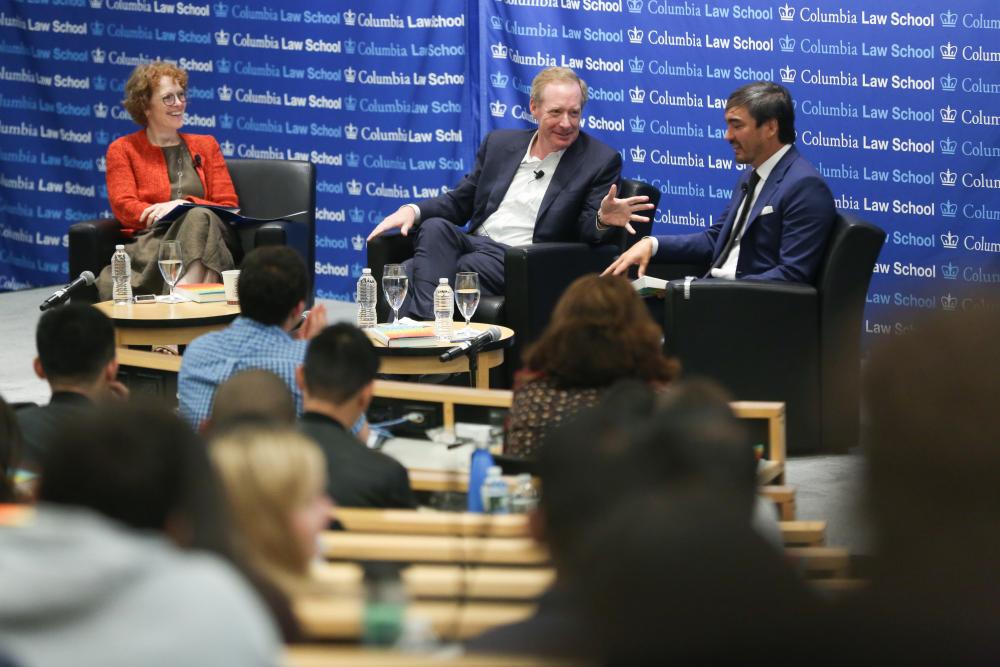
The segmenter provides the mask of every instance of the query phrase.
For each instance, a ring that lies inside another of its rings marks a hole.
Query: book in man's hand
[[[257,218],[241,215],[238,208],[226,207],[208,204],[198,204],[191,202],[185,202],[176,206],[157,220],[156,225],[168,224],[194,208],[203,208],[213,211],[222,221],[234,226],[246,224],[282,221],[307,212],[301,211],[274,218]]]
[[[175,286],[174,291],[176,295],[195,302],[202,303],[221,302],[226,300],[224,287],[222,283],[201,283],[199,284],[191,283]]]
[[[632,285],[641,297],[656,296],[663,296],[666,290],[667,284],[665,280],[649,276],[644,276],[632,281]]]
[[[433,347],[441,344],[440,340],[436,337],[433,325],[418,323],[411,324],[401,323],[397,325],[386,323],[365,330],[365,332],[371,339],[389,347],[397,348],[408,347]]]

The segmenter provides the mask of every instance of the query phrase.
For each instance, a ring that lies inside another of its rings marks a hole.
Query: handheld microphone
[[[502,333],[499,327],[489,327],[489,328],[476,336],[463,342],[440,355],[440,361],[447,362],[452,360],[467,352],[475,352],[489,343],[500,340]]]
[[[45,311],[53,307],[64,303],[71,295],[75,291],[84,286],[88,286],[93,284],[95,280],[94,274],[90,271],[83,271],[77,278],[45,299],[39,307],[40,311]]]
[[[533,171],[535,179],[537,180],[542,178],[545,174],[544,170],[536,170],[534,171]]]

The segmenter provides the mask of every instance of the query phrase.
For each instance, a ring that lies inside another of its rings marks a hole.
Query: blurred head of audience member
[[[634,378],[653,384],[665,384],[677,375],[680,365],[662,354],[662,330],[652,319],[645,305],[627,280],[621,277],[600,277],[596,274],[589,274],[574,281],[566,290],[556,305],[549,324],[538,341],[525,354],[525,365],[528,370],[545,375],[553,380],[557,387],[604,387],[621,378]]]
[[[85,395],[95,401],[121,393],[121,386],[116,380],[118,366],[115,355],[115,339],[113,326],[110,319],[94,307],[83,304],[70,304],[47,311],[41,316],[36,331],[37,356],[34,362],[35,373],[48,382],[53,392],[72,392]]]
[[[337,419],[343,426],[350,428],[369,406],[374,394],[374,381],[379,365],[379,359],[366,335],[354,325],[340,323],[328,327],[310,341],[303,365],[297,372],[297,380],[303,394],[303,403],[306,411],[321,412]]]
[[[16,416],[9,404],[0,395],[0,503],[10,503],[18,500],[14,477],[18,463],[21,443],[21,435]]]
[[[325,462],[321,451],[311,439],[290,427],[249,425],[227,431],[212,442],[210,452],[223,483],[242,549],[249,561],[288,594],[308,592],[311,588],[309,565],[318,552],[318,536],[329,524],[332,504],[326,494]]]
[[[220,385],[214,394],[210,418],[203,425],[203,430],[216,432],[248,422],[264,424],[293,425],[296,419],[296,411],[294,398],[287,384],[275,373],[261,369],[249,369],[232,375]]]
[[[306,267],[297,252],[288,246],[265,246],[253,250],[247,254],[240,266],[240,299],[241,315],[265,325],[276,325],[289,330],[296,324],[304,311],[309,285]]]

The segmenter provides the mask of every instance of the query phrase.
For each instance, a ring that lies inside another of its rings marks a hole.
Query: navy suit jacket
[[[742,279],[775,280],[803,283],[813,283],[837,212],[831,190],[816,169],[792,146],[776,165],[765,182],[748,218],[740,246],[736,277]],[[742,186],[749,181],[751,170],[747,169],[735,187],[729,204],[716,223],[703,232],[686,235],[657,237],[659,248],[654,260],[684,263],[703,263],[711,265],[721,253],[734,223],[743,195]],[[767,206],[771,209],[766,215],[761,213]]]
[[[621,156],[611,148],[581,131],[576,141],[567,148],[558,165],[544,196],[535,222],[533,242],[561,241],[566,242],[582,241],[594,244],[614,240],[618,236],[612,232],[600,233],[596,227],[596,215],[602,199],[620,178]],[[437,197],[418,202],[422,220],[439,217],[461,226],[471,220],[470,233],[483,223],[500,205],[534,134],[535,130],[495,130],[487,136],[478,150],[474,170],[464,177],[457,187]]]

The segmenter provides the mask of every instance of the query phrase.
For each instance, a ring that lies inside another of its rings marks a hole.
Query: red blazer
[[[138,221],[140,214],[150,205],[170,200],[170,185],[167,167],[162,150],[149,142],[144,128],[134,133],[120,137],[110,144],[107,151],[106,178],[109,198],[112,212],[122,225],[124,234],[131,235],[146,226]],[[195,203],[237,207],[239,202],[217,141],[211,135],[180,134],[193,159],[205,192],[205,199],[189,196],[184,198]]]

